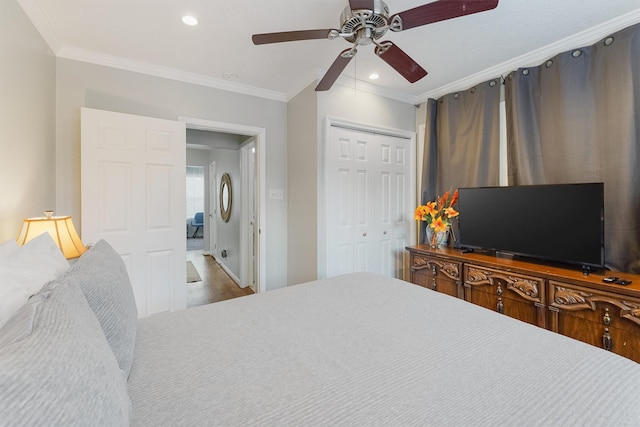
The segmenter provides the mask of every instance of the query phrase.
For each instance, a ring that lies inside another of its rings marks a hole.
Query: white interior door
[[[329,130],[329,136],[326,148],[325,166],[326,275],[330,276],[358,271],[374,272],[397,278],[404,278],[404,252],[410,235],[412,210],[410,147],[411,139],[365,132],[333,126]]]
[[[218,256],[217,243],[217,230],[218,208],[218,184],[216,167],[216,163],[214,160],[209,166],[209,232],[210,254],[216,257]]]
[[[186,132],[184,123],[106,111],[81,108],[81,219],[83,240],[88,243],[104,239],[109,242],[125,261],[132,284],[140,318],[159,312],[183,309],[186,305],[186,255],[185,232]]]

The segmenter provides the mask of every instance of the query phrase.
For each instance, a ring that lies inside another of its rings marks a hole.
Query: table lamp
[[[21,246],[27,242],[47,231],[59,247],[66,258],[70,259],[79,257],[86,251],[86,247],[82,242],[76,231],[72,221],[71,216],[53,216],[54,211],[49,210],[44,212],[46,217],[39,217],[24,219],[21,231],[16,241]]]

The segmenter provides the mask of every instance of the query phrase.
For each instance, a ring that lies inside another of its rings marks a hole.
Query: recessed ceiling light
[[[375,73],[373,73],[369,75],[369,79],[373,80],[377,80],[380,77],[379,74]]]
[[[182,17],[182,19],[183,23],[190,26],[194,26],[198,24],[198,20],[194,17],[192,16],[186,15]]]
[[[224,79],[233,81],[238,79],[238,74],[229,72],[223,74]]]

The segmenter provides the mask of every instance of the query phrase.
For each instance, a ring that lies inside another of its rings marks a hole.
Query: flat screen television
[[[580,183],[571,184],[535,185],[500,187],[459,188],[458,204],[459,218],[459,247],[486,250],[582,266],[583,269],[602,268],[604,264],[604,183]]]

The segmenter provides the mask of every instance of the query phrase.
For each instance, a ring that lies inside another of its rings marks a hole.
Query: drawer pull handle
[[[604,318],[603,316],[603,321],[604,325],[609,326],[611,323],[611,318],[609,313],[609,309],[607,307],[605,310]]]
[[[437,291],[437,284],[435,278],[432,281],[431,285],[431,289],[435,291],[436,289]]]
[[[501,314],[504,314],[504,305],[501,298],[498,299],[497,308],[497,312]]]
[[[497,287],[497,291],[496,291],[498,296],[501,297],[503,295],[503,291],[500,285]]]
[[[608,351],[611,351],[613,343],[612,344],[612,339],[609,333],[609,329],[605,327],[605,331],[602,338],[602,344],[604,349]]]

